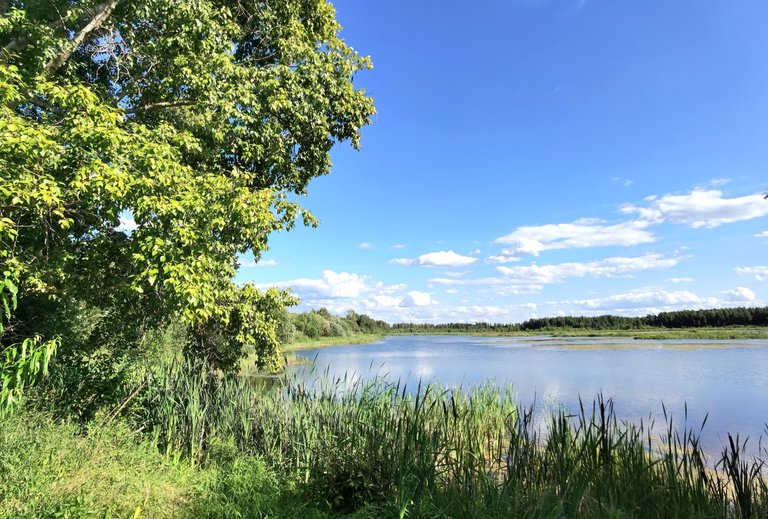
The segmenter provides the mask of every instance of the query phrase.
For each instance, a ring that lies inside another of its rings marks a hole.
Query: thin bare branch
[[[123,0],[111,0],[97,6],[93,17],[86,26],[81,29],[70,42],[67,43],[64,48],[45,65],[46,71],[50,73],[55,72],[68,61],[73,53],[85,40],[92,32],[100,28],[105,21],[109,18],[114,10]]]
[[[203,104],[199,101],[191,100],[179,100],[177,101],[163,101],[140,106],[125,111],[126,115],[131,115],[140,113],[144,113],[160,109],[184,106],[190,106],[198,104]]]

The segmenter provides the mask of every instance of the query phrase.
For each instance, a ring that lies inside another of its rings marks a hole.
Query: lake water
[[[768,417],[768,340],[667,340],[651,341],[617,338],[488,337],[456,336],[390,336],[375,344],[331,347],[297,353],[315,361],[314,375],[299,367],[296,375],[307,380],[327,370],[330,377],[369,378],[381,375],[392,381],[400,380],[415,388],[418,382],[435,382],[448,387],[471,387],[490,381],[513,385],[516,400],[525,405],[535,403],[538,410],[564,408],[572,412],[578,410],[579,396],[590,404],[598,393],[613,399],[619,418],[648,423],[649,414],[656,419],[655,431],[661,434],[664,428],[662,401],[678,425],[683,421],[685,404],[688,408],[688,424],[698,428],[708,412],[709,416],[701,438],[706,452],[717,454],[727,440],[727,432],[751,437],[749,452],[756,452],[758,436],[765,436]]]

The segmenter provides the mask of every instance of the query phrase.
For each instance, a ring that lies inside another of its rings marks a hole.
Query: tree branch
[[[50,73],[54,73],[67,62],[73,53],[93,31],[98,29],[109,17],[122,0],[110,0],[107,2],[103,3],[96,7],[94,16],[87,25],[80,30],[71,41],[66,44],[62,50],[45,65],[45,70]]]
[[[139,106],[124,112],[126,115],[130,115],[149,112],[152,111],[165,108],[169,108],[183,106],[191,106],[197,104],[202,104],[198,101],[192,100],[180,100],[176,101],[162,101]]]

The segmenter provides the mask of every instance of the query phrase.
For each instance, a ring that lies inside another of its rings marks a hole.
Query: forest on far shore
[[[647,329],[714,328],[740,326],[747,327],[768,327],[768,307],[735,307],[729,308],[673,311],[636,317],[610,315],[590,316],[564,316],[537,318],[514,324],[480,322],[470,323],[397,323],[391,324],[351,310],[343,317],[332,314],[325,308],[299,313],[285,312],[281,317],[279,332],[281,342],[288,343],[324,337],[341,337],[365,334],[484,333],[509,333],[542,332],[572,329],[583,330],[636,330]]]

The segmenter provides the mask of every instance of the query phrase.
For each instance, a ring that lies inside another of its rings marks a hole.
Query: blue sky
[[[518,322],[535,316],[604,314],[641,315],[672,309],[768,305],[768,202],[761,199],[768,186],[768,37],[768,2],[744,0],[738,2],[565,0],[400,1],[372,2],[334,1],[347,43],[373,59],[374,67],[354,80],[374,98],[378,113],[364,132],[361,152],[342,144],[333,151],[334,167],[330,175],[314,180],[303,203],[321,222],[319,229],[297,229],[274,237],[258,265],[244,257],[237,281],[292,289],[303,300],[299,310],[324,307],[339,314],[351,309],[390,321],[438,322],[457,321]]]

